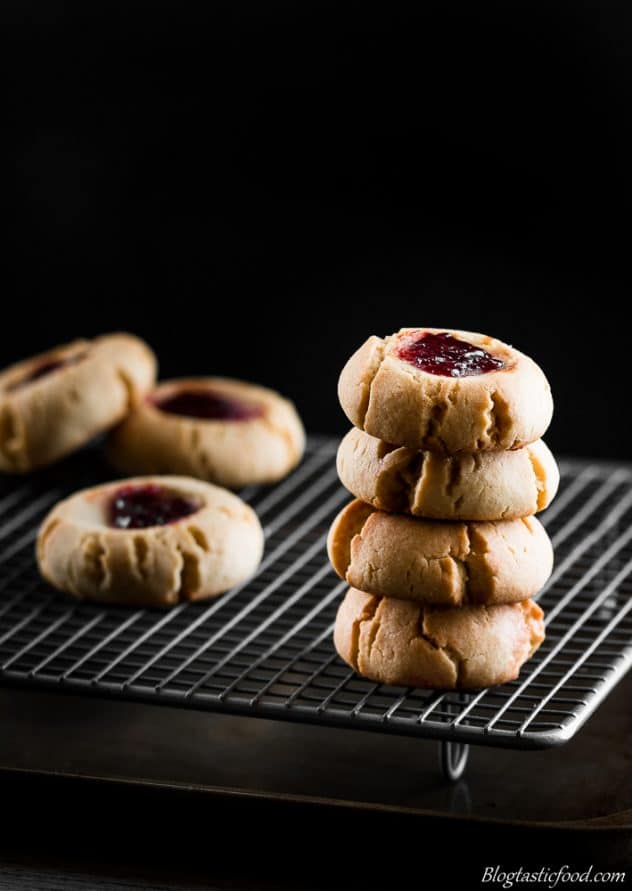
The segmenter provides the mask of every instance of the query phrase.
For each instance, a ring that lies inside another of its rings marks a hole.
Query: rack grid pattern
[[[304,462],[291,476],[270,490],[253,487],[241,493],[259,513],[266,535],[266,554],[257,576],[217,600],[179,605],[168,611],[126,609],[75,602],[40,581],[32,553],[38,524],[57,499],[78,487],[106,479],[108,471],[93,452],[29,480],[0,479],[0,678],[6,682],[204,709],[389,732],[463,742],[529,748],[560,744],[573,735],[632,664],[632,466],[563,460],[560,494],[543,517],[556,549],[556,568],[539,599],[546,612],[547,640],[515,682],[470,695],[382,686],[357,677],[336,655],[332,643],[332,625],[345,585],[331,572],[324,549],[329,522],[349,497],[337,480],[334,463],[335,441],[312,437]]]

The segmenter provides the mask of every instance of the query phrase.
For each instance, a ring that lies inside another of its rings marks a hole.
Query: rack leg
[[[469,745],[461,743],[457,743],[449,741],[442,741],[439,745],[439,754],[441,770],[445,778],[453,783],[462,777],[468,760],[469,750]]]

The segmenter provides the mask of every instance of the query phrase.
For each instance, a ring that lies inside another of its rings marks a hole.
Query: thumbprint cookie
[[[553,402],[548,381],[537,364],[518,350],[486,335],[464,331],[427,328],[405,328],[385,338],[371,336],[349,359],[340,376],[338,391],[341,407],[354,426],[388,443],[413,449],[446,452],[515,449],[539,439],[545,432],[552,418]]]
[[[292,403],[274,391],[241,381],[222,378],[195,378],[162,382],[111,434],[108,445],[108,455],[114,466],[126,473],[167,473],[186,474],[232,488],[240,488],[250,484],[273,483],[286,475],[300,462],[304,449],[305,437],[302,424]]]
[[[40,528],[36,549],[38,565],[42,576],[55,587],[81,599],[137,606],[171,606],[179,602],[215,597],[248,578],[257,568],[263,552],[263,533],[255,512],[236,495],[206,482],[178,476],[157,476],[128,479],[82,490],[57,504],[48,515]]]
[[[28,472],[55,462],[84,445],[94,437],[117,424],[153,387],[156,375],[156,359],[149,347],[142,340],[127,334],[110,334],[90,340],[78,340],[15,364],[0,373],[0,471],[16,473]]]

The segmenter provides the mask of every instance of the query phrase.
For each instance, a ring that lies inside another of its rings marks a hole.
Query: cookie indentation
[[[78,363],[87,355],[87,351],[85,350],[71,356],[51,356],[38,364],[22,377],[15,381],[6,388],[8,392],[13,392],[21,389],[61,369]]]
[[[434,333],[430,332],[421,332],[407,338],[397,352],[398,357],[427,373],[442,376],[457,378],[483,374],[505,369],[505,362],[482,348],[455,337],[447,332]]]
[[[141,486],[123,486],[114,493],[108,507],[108,525],[120,529],[134,529],[168,525],[190,515],[199,509],[199,503],[189,498],[156,484],[148,484]]]
[[[209,420],[244,421],[263,416],[261,407],[250,404],[236,398],[212,389],[192,389],[190,390],[180,390],[157,400],[153,403],[159,410],[167,413],[191,418]]]

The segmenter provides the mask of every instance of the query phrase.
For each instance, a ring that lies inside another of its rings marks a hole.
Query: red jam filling
[[[110,526],[121,529],[135,529],[166,525],[177,521],[199,510],[199,504],[188,498],[173,492],[157,484],[121,486],[112,496],[108,509],[108,522]]]
[[[399,358],[430,374],[458,378],[488,373],[505,368],[505,363],[485,350],[445,332],[439,333],[423,332],[407,340],[398,350],[397,354]]]
[[[250,405],[234,398],[210,389],[194,389],[190,390],[180,390],[172,395],[157,399],[154,404],[162,411],[172,414],[193,418],[212,420],[225,420],[238,421],[251,419],[261,415],[261,409],[257,406]]]
[[[10,391],[18,390],[56,371],[61,368],[75,364],[85,357],[85,353],[81,353],[70,357],[60,358],[50,358],[43,361],[28,373],[28,374],[12,384],[7,389]]]

